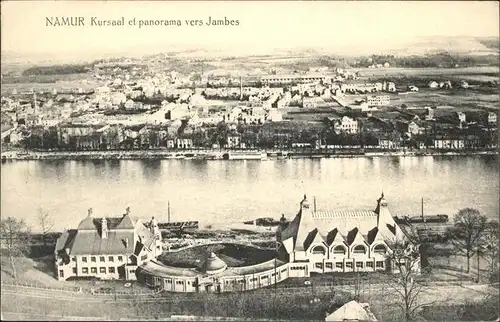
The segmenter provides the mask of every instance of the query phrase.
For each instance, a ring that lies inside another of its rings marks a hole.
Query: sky
[[[61,56],[67,55],[88,56],[109,53],[151,53],[193,46],[210,49],[225,48],[252,53],[261,53],[275,49],[301,47],[321,48],[341,52],[380,49],[402,46],[412,40],[433,36],[455,37],[460,36],[484,37],[499,36],[499,5],[497,1],[403,2],[356,1],[340,2],[282,2],[253,1],[249,2],[177,1],[172,2],[78,1],[1,1],[1,38],[2,52],[34,56],[38,55]],[[107,27],[89,26],[91,16],[106,20],[124,17],[126,25],[130,19],[145,20],[181,20],[182,26],[153,26],[139,28],[135,26]],[[83,27],[56,27],[46,26],[46,17],[83,16],[87,24]],[[238,20],[239,26],[212,26],[192,27],[185,24],[185,19],[200,19],[207,22],[208,18]]]

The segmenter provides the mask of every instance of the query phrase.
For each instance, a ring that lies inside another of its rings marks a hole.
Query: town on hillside
[[[245,65],[231,60],[214,61],[156,55],[142,59],[108,59],[82,65],[42,66],[25,69],[19,74],[2,74],[2,145],[5,158],[28,152],[122,151],[253,150],[319,153],[334,155],[345,153],[356,154],[405,151],[411,153],[495,151],[497,147],[497,104],[494,100],[498,81],[467,75],[473,71],[456,67],[442,68],[443,72],[428,75],[428,70],[405,70],[389,64],[384,56],[337,68],[333,59],[328,65],[297,69],[293,66],[273,67],[257,58]],[[16,85],[34,77],[49,83]],[[217,68],[217,64],[230,67]]]
[[[444,321],[500,321],[500,178],[498,117],[500,112],[499,1],[188,1],[123,2],[119,1],[1,1],[0,136],[0,321],[381,321],[385,322]]]

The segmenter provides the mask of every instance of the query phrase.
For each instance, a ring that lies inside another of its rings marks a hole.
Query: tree
[[[46,246],[46,236],[52,231],[54,224],[51,217],[48,212],[47,212],[40,208],[38,211],[38,215],[37,217],[42,233],[42,235],[44,246]]]
[[[478,210],[471,208],[465,208],[460,210],[454,219],[454,226],[449,231],[451,241],[457,252],[467,257],[467,273],[470,273],[470,259],[477,251],[480,246],[487,227],[487,218],[481,215]]]
[[[2,243],[1,247],[4,252],[4,254],[10,258],[12,269],[13,278],[17,279],[17,273],[15,263],[16,258],[28,252],[30,231],[23,219],[19,220],[12,217],[5,218],[7,219],[2,219],[0,223],[1,243]]]
[[[499,258],[500,253],[499,244],[500,236],[499,221],[492,221],[487,224],[487,228],[485,231],[484,237],[481,244],[482,252],[487,263],[488,274],[491,282],[498,282],[499,274]]]
[[[391,243],[388,253],[388,261],[392,265],[393,271],[388,277],[387,283],[388,289],[393,290],[397,299],[395,304],[402,310],[405,321],[410,321],[416,319],[418,311],[423,307],[435,303],[423,303],[420,296],[425,287],[424,285],[417,282],[416,277],[421,274],[420,265],[420,258],[419,245],[412,242],[399,242],[395,243]]]

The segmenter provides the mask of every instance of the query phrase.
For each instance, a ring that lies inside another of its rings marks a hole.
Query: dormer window
[[[381,244],[379,244],[374,247],[374,252],[380,254],[385,254],[387,252],[387,248],[383,245]]]
[[[358,254],[365,254],[366,252],[366,248],[362,245],[358,245],[353,248],[353,253]]]
[[[346,251],[344,247],[339,245],[339,246],[334,247],[333,249],[333,253],[336,254],[343,254],[341,255],[345,254]]]
[[[325,248],[321,246],[315,246],[312,250],[311,252],[314,254],[320,254],[324,255],[325,253]]]

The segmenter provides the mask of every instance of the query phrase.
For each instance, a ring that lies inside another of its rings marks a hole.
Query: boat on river
[[[223,154],[223,159],[226,160],[266,160],[267,158],[267,153],[258,151],[232,151]]]

